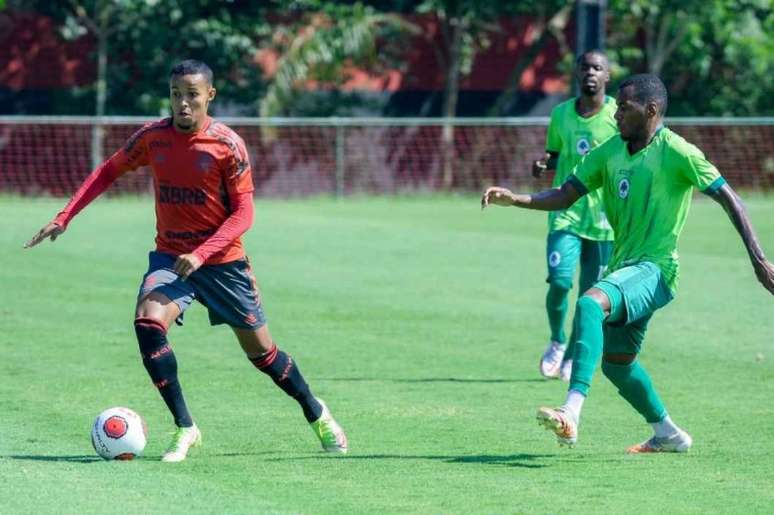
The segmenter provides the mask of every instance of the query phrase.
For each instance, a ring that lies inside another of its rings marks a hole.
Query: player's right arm
[[[533,162],[532,171],[532,177],[539,178],[546,170],[555,170],[559,159],[559,152],[553,151],[546,151],[542,159],[536,160]]]
[[[126,145],[98,167],[87,177],[62,211],[60,211],[54,219],[43,227],[37,234],[24,244],[24,248],[30,248],[47,239],[54,241],[65,231],[69,223],[78,213],[103,192],[120,176],[129,171],[148,164],[147,153],[143,138],[147,125],[134,134],[128,141]]]
[[[484,193],[481,200],[481,206],[483,210],[490,205],[511,206],[544,211],[552,211],[566,209],[576,202],[582,195],[574,184],[568,181],[559,188],[553,188],[534,194],[520,194],[501,187],[489,187]]]
[[[490,205],[510,206],[547,211],[553,211],[566,209],[573,205],[579,198],[601,186],[603,181],[603,173],[611,146],[603,144],[589,152],[573,170],[571,174],[560,188],[554,188],[533,194],[518,194],[501,187],[490,187],[484,193],[481,199],[481,206],[483,210]]]
[[[554,108],[551,113],[549,124],[546,137],[546,150],[542,159],[534,160],[532,168],[532,173],[533,177],[538,178],[547,170],[555,170],[558,162],[560,150],[562,146],[561,134],[559,121],[560,117],[559,109]]]

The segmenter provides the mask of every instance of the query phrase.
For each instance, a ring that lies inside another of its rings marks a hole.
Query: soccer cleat
[[[537,413],[537,419],[539,424],[555,433],[558,443],[563,446],[574,447],[577,442],[577,423],[574,417],[570,411],[563,407],[556,408],[540,407]]]
[[[566,347],[558,342],[554,341],[551,341],[541,358],[539,369],[541,374],[542,375],[547,378],[555,378],[559,377],[561,364],[565,353]]]
[[[560,369],[560,376],[561,380],[565,382],[569,382],[571,377],[572,368],[573,360],[571,359],[565,359],[562,363]]]
[[[672,436],[666,437],[658,437],[654,436],[648,440],[639,444],[634,445],[628,448],[627,452],[631,454],[646,453],[671,452],[683,453],[688,451],[692,445],[692,439],[690,435],[684,431],[680,430]]]
[[[172,442],[161,458],[161,462],[179,462],[186,459],[188,452],[191,447],[197,447],[201,445],[201,432],[195,424],[190,427],[178,427],[173,436]]]
[[[321,399],[316,398],[322,407],[322,414],[318,419],[310,424],[312,429],[319,439],[324,450],[331,453],[347,453],[348,449],[348,440],[343,430],[332,416],[327,406]]]

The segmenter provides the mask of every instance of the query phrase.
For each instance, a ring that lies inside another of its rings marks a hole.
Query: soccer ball
[[[91,441],[96,452],[104,459],[130,460],[141,455],[147,441],[147,428],[143,419],[133,410],[123,407],[113,407],[103,411],[96,419],[91,430]]]

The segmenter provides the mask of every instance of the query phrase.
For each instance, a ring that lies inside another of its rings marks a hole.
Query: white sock
[[[655,433],[655,436],[660,438],[672,436],[680,431],[679,427],[674,423],[668,414],[665,418],[658,422],[654,423],[650,423]]]
[[[584,402],[587,397],[577,390],[572,389],[568,391],[566,400],[563,407],[567,408],[573,415],[577,423],[579,421],[582,408]]]

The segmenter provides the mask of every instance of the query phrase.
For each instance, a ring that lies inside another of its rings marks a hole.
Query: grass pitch
[[[60,209],[64,201],[1,197],[0,210],[0,513],[91,513],[119,511],[146,513],[519,513],[524,512],[643,513],[768,512],[774,504],[774,299],[757,284],[739,238],[721,208],[707,199],[696,199],[681,241],[682,277],[677,299],[653,318],[642,358],[675,420],[693,435],[696,444],[688,455],[626,456],[624,448],[649,436],[650,429],[598,373],[582,418],[579,447],[564,450],[533,420],[536,406],[561,402],[565,384],[540,380],[536,365],[548,336],[543,303],[545,214],[496,207],[481,214],[475,197],[357,198],[258,202],[254,227],[244,239],[262,290],[270,326],[279,345],[295,357],[316,394],[324,398],[349,435],[351,453],[345,457],[324,456],[297,406],[246,361],[228,328],[207,326],[205,310],[196,304],[187,314],[185,327],[170,331],[187,400],[204,436],[204,445],[179,465],[158,462],[172,428],[170,417],[141,365],[132,328],[134,298],[153,243],[154,223],[151,199],[101,199],[79,216],[60,240],[25,251],[20,246]],[[106,462],[96,458],[88,440],[91,422],[103,408],[126,404],[146,417],[150,433],[145,458],[132,462]],[[750,197],[746,202],[765,249],[774,256],[774,198]]]

